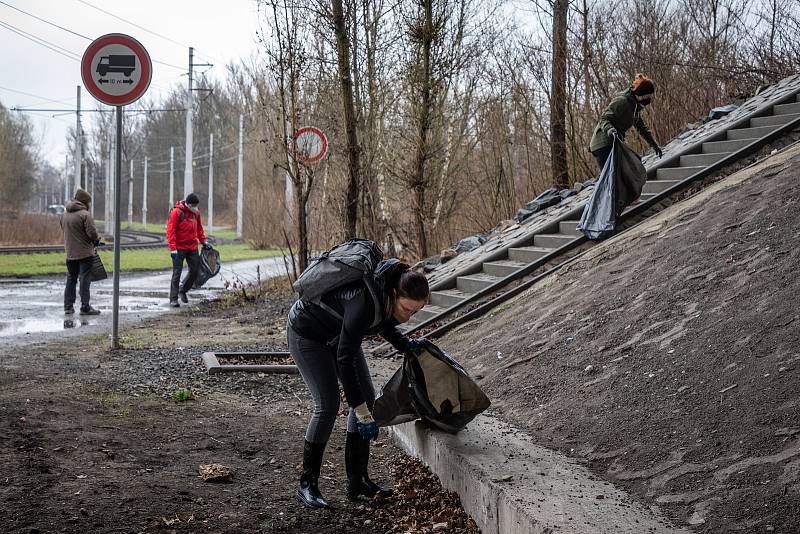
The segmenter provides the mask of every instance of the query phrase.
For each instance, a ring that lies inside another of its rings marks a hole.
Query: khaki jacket
[[[93,219],[84,203],[74,200],[66,204],[66,213],[62,216],[61,224],[64,235],[64,242],[67,260],[78,260],[93,256],[95,252],[94,244],[99,238]]]

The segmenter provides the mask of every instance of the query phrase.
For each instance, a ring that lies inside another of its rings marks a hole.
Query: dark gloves
[[[616,129],[612,127],[607,131],[607,135],[610,137],[615,137],[618,139],[620,138]]]
[[[178,256],[178,252],[176,251],[170,251],[170,254],[173,261],[175,261],[176,260]]]
[[[96,239],[94,243],[94,246],[97,247],[105,245],[100,239]]]
[[[428,343],[427,339],[423,337],[416,338],[410,339],[406,345],[405,352],[418,352],[422,349],[425,348]]]
[[[212,249],[212,245],[207,242],[206,242],[202,244],[203,249],[206,250],[210,250]]]
[[[652,148],[653,148],[654,153],[660,158],[663,156],[663,152],[661,148],[656,144],[654,144]]]
[[[366,403],[362,403],[362,404],[354,408],[357,421],[356,422],[356,427],[361,438],[366,441],[372,440],[376,440],[379,434],[379,426],[376,424]]]

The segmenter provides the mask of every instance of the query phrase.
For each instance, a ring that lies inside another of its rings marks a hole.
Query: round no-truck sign
[[[97,100],[109,105],[122,106],[132,103],[141,97],[149,87],[152,75],[152,64],[148,52],[137,40],[127,35],[114,33],[99,37],[90,44],[84,53],[81,64],[82,79],[85,87]]]
[[[318,128],[314,127],[303,127],[298,130],[295,135],[295,143],[297,158],[303,161],[310,162],[317,162],[324,156],[327,150],[328,143],[327,138],[323,132]]]

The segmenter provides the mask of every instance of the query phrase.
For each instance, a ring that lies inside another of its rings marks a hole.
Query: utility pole
[[[169,204],[167,208],[168,212],[175,205],[174,196],[174,147],[170,147],[170,161],[169,184]]]
[[[77,90],[76,127],[75,148],[75,181],[76,187],[85,187],[85,184],[82,184],[81,179],[82,142],[81,110],[81,86],[77,85]]]
[[[144,159],[144,168],[143,191],[142,218],[143,223],[144,231],[147,231],[147,205],[148,183],[148,159],[146,156]]]
[[[183,199],[194,190],[193,179],[193,123],[193,96],[192,92],[193,76],[193,61],[194,49],[190,46],[189,51],[188,92],[187,90],[186,115],[185,153],[185,165],[183,195]]]
[[[209,182],[208,191],[208,233],[213,235],[213,211],[214,207],[213,198],[213,158],[213,144],[214,138],[213,134],[210,134],[209,145],[209,173],[208,178]]]
[[[241,238],[243,234],[243,114],[240,114],[239,121],[239,140],[238,163],[237,203],[236,234],[237,238]]]
[[[94,174],[89,178],[87,175],[87,180],[89,180],[90,186],[90,195],[92,199],[91,204],[91,215],[94,220],[95,214],[95,208],[96,200],[94,196],[95,192],[94,187],[95,180],[94,179]]]
[[[186,108],[186,139],[185,162],[184,184],[183,199],[190,193],[194,192],[193,171],[193,90],[209,91],[206,89],[193,89],[193,66],[204,66],[211,67],[214,65],[205,63],[199,64],[194,63],[194,48],[190,46],[189,54],[188,86]]]
[[[133,222],[133,182],[134,162],[132,159],[130,162],[130,169],[128,183],[128,225],[129,229],[132,228]]]
[[[111,234],[111,187],[113,175],[112,164],[112,156],[113,152],[112,145],[112,133],[109,132],[107,144],[107,150],[108,148],[106,169],[104,199],[105,197],[104,212],[104,229],[106,234]]]
[[[70,189],[71,191],[70,182],[69,165],[68,158],[68,154],[65,155],[64,186],[64,200],[63,204],[67,204],[66,203],[70,197]]]

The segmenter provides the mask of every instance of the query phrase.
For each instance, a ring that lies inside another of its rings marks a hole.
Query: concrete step
[[[644,202],[655,196],[655,193],[647,193],[643,192],[640,196],[638,200],[640,202]]]
[[[716,141],[703,143],[702,148],[702,153],[707,154],[725,152],[734,152],[752,143],[754,140],[728,140],[724,141]]]
[[[730,130],[726,133],[729,140],[747,139],[755,139],[760,138],[770,133],[777,128],[774,126],[761,126],[757,127],[753,127]]]
[[[429,319],[441,314],[445,310],[443,308],[429,304],[414,314],[409,322],[409,323],[418,324]]]
[[[800,100],[799,102],[776,105],[773,108],[773,115],[791,114],[795,114],[800,113]]]
[[[487,262],[483,263],[482,267],[485,274],[501,278],[505,277],[525,267],[525,263],[509,260],[499,260],[501,261]]]
[[[707,167],[726,157],[730,153],[714,153],[712,154],[700,154],[684,155],[680,157],[680,167]]]
[[[432,291],[431,293],[430,304],[444,308],[448,308],[456,304],[465,299],[468,295],[456,289],[446,289],[448,290]]]
[[[680,183],[680,180],[651,180],[646,182],[641,193],[646,194],[657,194],[668,189],[676,184]]]
[[[508,253],[511,260],[527,264],[534,262],[553,251],[553,249],[540,247],[518,247],[516,248],[509,248]]]
[[[777,126],[785,124],[800,117],[800,112],[795,114],[785,114],[754,118],[750,120],[750,127],[773,126]]]
[[[576,219],[575,221],[561,221],[559,224],[559,234],[578,236],[582,236],[583,235],[581,231],[576,228],[579,223]]]
[[[474,294],[485,288],[490,286],[500,280],[500,278],[481,273],[473,275],[465,276],[461,276],[457,278],[457,288],[465,293]]]
[[[539,234],[534,236],[534,246],[545,248],[557,249],[558,248],[569,243],[575,239],[575,236],[571,235],[557,234]]]
[[[694,167],[683,167],[659,168],[656,175],[658,180],[681,180],[698,172],[704,169],[707,166],[696,166]]]

